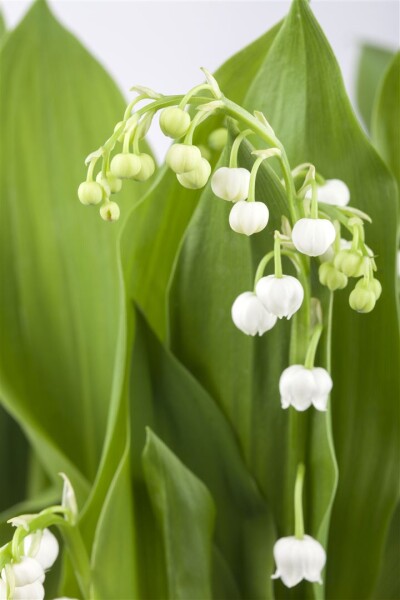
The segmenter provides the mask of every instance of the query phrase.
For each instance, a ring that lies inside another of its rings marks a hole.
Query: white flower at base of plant
[[[43,600],[45,595],[45,591],[43,586],[41,582],[37,581],[37,582],[32,583],[25,586],[15,588],[11,597],[14,600]]]
[[[250,171],[244,168],[239,168],[221,167],[215,171],[211,179],[211,185],[213,193],[220,198],[227,201],[236,202],[247,199],[249,193],[250,177]]]
[[[332,222],[326,219],[302,218],[295,223],[292,232],[292,240],[294,245],[299,252],[312,257],[323,255],[328,249],[334,241],[336,236],[336,231]]]
[[[252,292],[248,291],[239,295],[233,303],[231,311],[232,319],[237,328],[241,330],[244,334],[255,336],[256,334],[261,335],[272,328],[276,324],[277,317],[268,312],[256,295]]]
[[[303,411],[307,409],[312,405],[319,411],[326,411],[327,405],[328,397],[333,385],[330,374],[324,368],[316,367],[309,369],[301,365],[292,365],[284,370],[280,377],[279,386],[282,408],[285,409],[292,405],[297,411]]]
[[[285,586],[289,588],[293,587],[299,583],[304,579],[310,582],[322,583],[321,573],[326,563],[326,554],[324,549],[320,543],[310,536],[304,535],[301,539],[291,536],[285,537],[278,539],[274,546],[273,552],[276,565],[276,571],[272,578],[276,579],[280,578]]]
[[[23,556],[19,562],[14,562],[2,569],[1,576],[4,581],[11,579],[15,587],[22,587],[38,581],[42,583],[45,577],[43,568],[39,562],[33,558],[29,557]],[[9,577],[8,571],[12,571],[12,578]]]
[[[38,561],[44,570],[50,569],[57,558],[59,551],[59,547],[58,540],[50,530],[46,528],[42,531],[38,531],[27,536],[24,540],[24,554],[29,557],[31,557]]]
[[[269,275],[261,278],[256,285],[256,294],[268,311],[280,318],[286,317],[288,320],[299,309],[303,301],[304,295],[304,290],[299,280],[294,277],[287,275],[281,277],[277,277],[273,275]]]
[[[336,179],[328,179],[324,184],[317,187],[317,197],[319,202],[321,202],[332,205],[341,206],[346,206],[350,200],[350,192],[348,187],[342,180]],[[305,197],[310,200],[312,196],[312,191],[310,188],[306,193]]]
[[[269,218],[269,211],[266,205],[262,202],[250,202],[242,200],[234,204],[230,212],[229,219],[230,226],[235,232],[247,235],[248,236],[261,231],[267,226]]]

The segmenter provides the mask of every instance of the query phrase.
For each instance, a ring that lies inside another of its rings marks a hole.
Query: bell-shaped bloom
[[[119,205],[115,202],[111,201],[107,201],[101,206],[100,211],[100,215],[103,220],[110,222],[114,222],[118,220],[120,216],[120,210]]]
[[[330,374],[324,368],[316,367],[309,369],[301,365],[292,365],[284,370],[280,377],[279,386],[280,391],[282,408],[285,409],[292,405],[297,411],[303,411],[307,409],[312,405],[319,411],[326,411],[327,405],[328,397],[333,385]]]
[[[257,334],[261,336],[275,325],[277,317],[267,311],[257,296],[252,292],[248,291],[239,295],[233,303],[231,312],[233,321],[237,328],[246,334],[254,336]]]
[[[15,587],[11,596],[13,600],[43,600],[45,595],[45,591],[43,586],[41,582],[37,581],[36,582],[20,587]]]
[[[235,203],[230,212],[229,219],[230,226],[235,232],[244,234],[248,236],[261,231],[266,227],[269,219],[269,211],[266,205],[262,202],[255,201],[253,202],[249,202],[242,200]]]
[[[319,202],[339,206],[346,206],[350,200],[350,192],[348,187],[342,180],[336,179],[329,179],[322,185],[318,186],[317,191],[317,197]],[[309,189],[304,197],[311,199],[313,190]]]
[[[351,249],[340,250],[336,255],[334,259],[334,264],[337,269],[342,272],[348,277],[359,277],[364,274],[366,263],[363,255],[360,250],[355,250]]]
[[[280,318],[286,317],[288,320],[299,309],[303,301],[304,295],[304,290],[299,280],[294,277],[287,275],[281,277],[277,277],[273,275],[269,275],[261,278],[256,285],[256,291],[257,297],[261,300],[267,311]]]
[[[196,169],[202,158],[200,150],[198,147],[193,145],[176,143],[171,146],[168,151],[166,157],[166,164],[177,174],[187,173]]]
[[[326,559],[326,554],[324,549],[320,543],[310,536],[305,535],[301,539],[291,536],[281,538],[275,543],[273,551],[274,557],[276,564],[276,571],[272,578],[275,579],[280,578],[285,586],[289,588],[293,587],[299,583],[304,579],[310,582],[322,583],[321,573],[325,565]]]
[[[59,550],[59,545],[57,539],[51,531],[47,528],[42,531],[38,531],[27,536],[24,540],[24,553],[26,556],[34,558],[42,567],[44,571],[51,568],[57,558]]]
[[[0,600],[7,600],[7,586],[6,582],[2,579],[0,579]]]
[[[332,222],[326,219],[321,219],[303,218],[295,223],[292,232],[292,240],[294,245],[299,252],[312,257],[323,255],[331,245],[335,239],[336,235],[336,231]]]
[[[205,186],[208,180],[211,173],[211,166],[207,159],[202,157],[194,170],[190,171],[186,173],[178,174],[177,177],[178,180],[182,186],[188,189],[200,189]]]
[[[249,193],[250,177],[250,171],[244,168],[239,168],[221,167],[214,172],[211,181],[212,190],[215,195],[227,201],[236,202],[247,199]]]
[[[15,562],[3,569],[1,573],[1,576],[4,581],[11,578],[7,575],[7,569],[12,569],[12,583],[17,587],[22,587],[38,581],[42,583],[45,577],[43,568],[39,562],[33,558],[25,556],[23,556],[19,562]]]

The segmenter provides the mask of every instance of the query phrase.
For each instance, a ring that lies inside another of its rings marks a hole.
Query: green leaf
[[[399,108],[400,104],[400,52],[398,52],[391,61],[386,71],[380,87],[376,96],[376,100],[373,113],[372,124],[372,138],[376,147],[396,178],[400,189],[400,112]]]
[[[169,597],[178,600],[196,599],[201,600],[211,599],[211,556],[215,509],[211,495],[203,483],[188,470],[156,435],[148,430],[147,440],[143,455],[143,465],[146,481],[153,507],[162,529],[166,555],[169,589]]]
[[[398,561],[400,554],[400,538],[399,534],[400,528],[400,503],[398,503],[391,522],[387,539],[385,551],[383,555],[382,567],[377,587],[373,596],[377,600],[381,599],[390,600],[395,600],[400,597],[400,575],[398,565]]]
[[[376,96],[384,74],[393,57],[393,52],[387,49],[372,45],[364,44],[361,48],[359,58],[356,88],[357,104],[363,120],[369,130],[371,127],[374,104],[376,100]]]
[[[354,314],[348,307],[348,290],[335,296],[332,363],[334,385],[331,404],[334,437],[339,467],[339,485],[333,511],[329,537],[327,576],[327,598],[369,597],[375,585],[387,527],[398,495],[399,435],[397,416],[399,347],[395,292],[394,287],[397,216],[396,209],[396,188],[392,179],[357,123],[345,92],[339,69],[331,50],[306,1],[295,0],[289,16],[274,43],[263,69],[248,96],[248,108],[262,109],[286,147],[292,166],[310,160],[325,177],[343,179],[350,187],[353,205],[370,214],[374,227],[367,227],[367,239],[377,256],[378,276],[385,291],[374,312],[369,315]],[[315,489],[327,490],[320,468],[319,477],[314,478]],[[318,437],[315,432],[313,462],[319,460]],[[315,510],[312,503],[308,512]]]
[[[25,497],[27,482],[28,448],[26,439],[17,423],[0,407],[0,478],[2,490],[0,498],[0,513],[18,502],[21,502]],[[0,524],[2,520],[0,515]]]

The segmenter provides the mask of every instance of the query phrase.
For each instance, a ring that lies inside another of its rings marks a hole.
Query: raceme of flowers
[[[152,156],[141,151],[140,146],[156,114],[160,111],[159,124],[164,134],[174,140],[166,155],[166,163],[182,186],[190,190],[203,188],[210,181],[211,189],[215,196],[231,204],[228,221],[233,232],[248,236],[257,234],[268,226],[269,210],[263,198],[256,195],[257,174],[264,160],[273,160],[280,176],[290,218],[282,217],[282,230],[274,232],[274,248],[262,258],[256,271],[253,290],[243,290],[233,302],[231,314],[234,325],[247,336],[263,335],[275,327],[280,319],[290,319],[300,311],[309,311],[307,348],[303,356],[284,370],[279,381],[282,408],[301,412],[311,408],[326,412],[333,383],[329,372],[321,366],[313,366],[323,328],[320,302],[311,300],[310,259],[316,259],[319,264],[319,282],[332,292],[344,289],[352,277],[358,280],[349,296],[350,307],[361,314],[371,312],[381,293],[381,285],[374,275],[376,268],[373,251],[366,245],[364,223],[370,221],[368,215],[350,206],[350,191],[346,183],[336,178],[324,179],[313,164],[305,163],[291,168],[284,147],[264,115],[257,111],[252,114],[223,95],[214,77],[203,68],[207,82],[195,87],[183,96],[164,96],[140,85],[131,89],[138,94],[128,106],[122,119],[104,145],[87,157],[87,179],[79,186],[78,196],[83,205],[100,205],[100,216],[107,221],[116,221],[120,215],[119,205],[109,198],[120,191],[124,178],[144,182],[154,174],[155,166]],[[304,580],[321,583],[321,573],[326,561],[325,551],[318,541],[304,534],[301,497],[305,468],[300,463],[295,484],[295,535],[278,539],[273,552],[277,567],[274,578],[280,578],[288,588]],[[214,113],[220,113],[231,120],[231,131],[237,132],[230,151],[229,162],[213,171],[209,159],[212,152],[220,152],[227,145],[228,131],[224,126],[214,130],[208,138],[208,148],[193,145],[193,135],[196,129]],[[243,139],[255,135],[266,147],[252,152],[254,159],[250,169],[238,164],[238,152]],[[292,265],[292,273],[283,272],[282,256]],[[271,260],[275,265],[272,273],[264,274]],[[101,166],[95,176],[95,171],[101,159]]]

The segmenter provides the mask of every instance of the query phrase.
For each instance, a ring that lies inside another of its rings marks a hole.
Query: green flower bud
[[[103,195],[103,188],[97,183],[92,181],[86,182],[88,181],[80,183],[78,190],[78,197],[81,203],[85,205],[95,205],[101,202]]]
[[[199,189],[205,186],[208,180],[211,173],[211,166],[205,158],[201,158],[201,160],[195,169],[186,173],[178,174],[177,177],[178,180],[182,186],[188,189]]]
[[[367,313],[372,311],[376,303],[376,298],[374,292],[368,289],[356,286],[354,290],[350,293],[349,301],[350,307],[354,310],[361,313]]]
[[[135,177],[139,172],[141,167],[141,163],[140,159],[137,155],[129,153],[121,153],[114,156],[111,162],[110,169],[112,174],[116,177],[120,179],[131,178]]]
[[[155,163],[153,159],[150,155],[145,153],[142,153],[138,155],[141,162],[141,167],[139,173],[133,178],[137,181],[145,181],[149,179],[153,174],[155,170]]]
[[[120,216],[120,209],[117,203],[113,202],[107,202],[101,206],[100,211],[100,215],[102,219],[106,221],[113,222],[118,220]]]
[[[348,249],[343,249],[345,250],[340,250],[334,259],[334,266],[348,277],[360,277],[364,272],[364,268],[365,264],[363,255],[359,251]]]
[[[321,284],[326,286],[332,291],[345,288],[348,282],[347,276],[343,273],[337,270],[333,264],[328,262],[320,264],[319,271],[319,279]]]
[[[368,281],[366,278],[363,278],[358,281],[355,287],[359,289],[366,289],[374,294],[376,300],[378,300],[381,295],[382,291],[382,285],[377,279],[373,278]]]
[[[111,171],[107,171],[106,177],[101,170],[97,175],[96,180],[99,184],[104,186],[107,190],[107,185],[111,193],[117,193],[121,190],[122,186],[122,180],[113,175]]]
[[[169,149],[166,156],[166,163],[175,173],[179,174],[186,173],[195,169],[201,160],[201,153],[198,147],[184,144],[174,144]]]
[[[161,112],[159,121],[161,130],[165,135],[174,139],[179,138],[186,134],[189,128],[191,122],[190,115],[185,111],[178,107],[168,107]]]
[[[208,145],[214,150],[219,152],[224,148],[227,143],[228,137],[228,132],[226,128],[222,127],[213,131],[209,136],[208,141]]]

